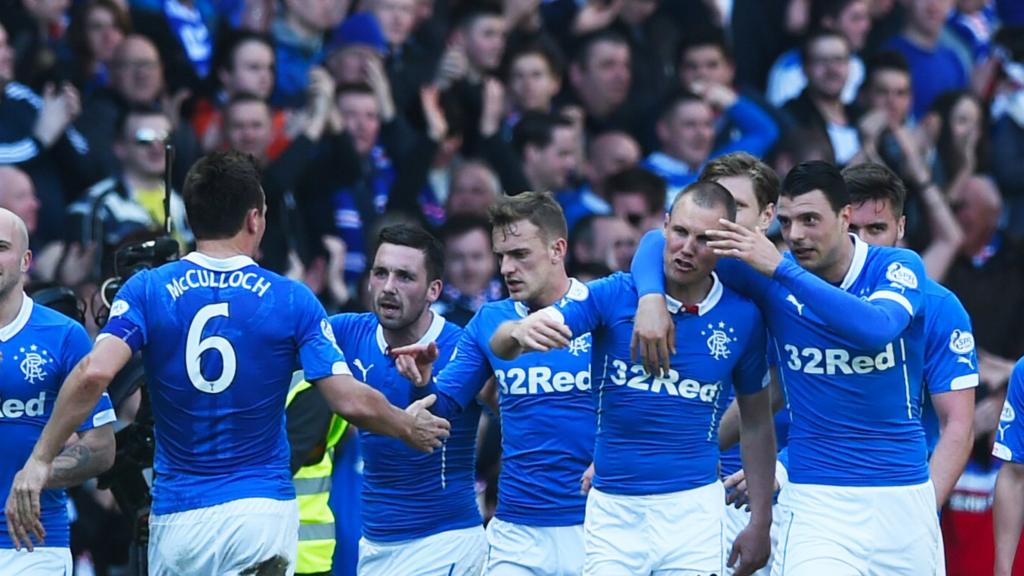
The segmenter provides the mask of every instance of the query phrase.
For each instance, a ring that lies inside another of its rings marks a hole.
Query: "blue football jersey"
[[[472,406],[478,393],[493,374],[498,384],[502,431],[502,466],[499,482],[497,517],[508,522],[532,526],[569,526],[583,523],[586,498],[580,494],[580,478],[592,461],[594,445],[595,409],[591,393],[591,338],[589,334],[578,334],[569,348],[541,353],[528,353],[508,362],[496,357],[490,349],[489,340],[503,322],[522,319],[530,313],[524,304],[508,299],[484,305],[468,324],[451,360],[437,375],[433,384],[422,390],[439,393],[434,412],[445,417]],[[587,289],[582,283],[572,280],[569,293]]]
[[[8,494],[16,474],[28,459],[51,414],[61,386],[76,365],[91,349],[91,342],[83,327],[60,313],[36,304],[26,295],[19,313],[12,323],[0,328],[0,442],[5,447],[0,462],[0,492]],[[61,489],[44,489],[40,495],[41,521],[46,533],[45,546],[50,547],[69,547],[69,532],[65,491]],[[81,432],[113,422],[116,418],[109,397],[104,392],[92,413],[77,431]],[[0,508],[0,548],[10,549],[14,547],[7,530],[4,512]]]
[[[931,396],[948,392],[978,387],[977,357],[970,318],[960,301],[952,292],[931,279],[924,281],[925,314],[924,327],[925,332],[924,377],[927,392],[922,413],[922,420],[926,435],[927,450],[930,455],[938,442],[940,424],[931,402]]]
[[[165,514],[207,507],[239,499],[259,497],[284,500],[295,498],[289,467],[290,452],[284,424],[285,401],[293,371],[301,367],[310,382],[336,374],[349,374],[322,306],[306,286],[262,269],[245,255],[219,260],[194,251],[179,261],[139,273],[128,280],[111,306],[111,319],[102,332],[122,338],[134,350],[142,350],[155,423],[156,451],[154,460],[153,513]]]
[[[1004,461],[1024,464],[1024,423],[1016,419],[1019,412],[1024,419],[1024,357],[1016,364],[1011,374],[1007,395],[1000,418],[997,437],[993,449],[993,455]]]
[[[718,264],[724,282],[751,296],[763,310],[779,360],[779,370],[791,419],[788,444],[790,458],[789,475],[791,482],[840,486],[882,486],[919,484],[929,480],[927,456],[921,416],[924,339],[923,297],[922,282],[926,278],[920,256],[900,248],[869,246],[853,235],[854,251],[851,266],[838,289],[857,297],[865,307],[877,300],[903,314],[904,325],[895,339],[868,350],[850,335],[870,333],[872,328],[855,324],[861,320],[851,311],[831,310],[850,315],[843,327],[824,321],[819,313],[787,288],[802,282],[802,294],[820,297],[816,303],[838,301],[821,279],[803,270],[788,252],[772,280],[735,260],[724,260]]]
[[[475,484],[475,460],[476,434],[480,417],[480,405],[472,403],[451,418],[451,434],[441,448],[429,455],[413,449],[400,440],[359,429],[364,462],[362,498],[362,525],[364,535],[371,540],[387,542],[421,538],[445,531],[481,525],[482,521],[476,501]],[[379,390],[395,406],[405,408],[418,397],[413,384],[399,373],[388,351],[382,327],[374,314],[341,314],[331,317],[331,324],[356,378]],[[441,371],[449,361],[463,330],[435,313],[430,327],[418,343],[437,342],[440,357],[434,368]]]
[[[654,377],[631,359],[630,347],[638,298],[631,275],[618,273],[590,283],[586,290],[572,291],[548,311],[565,323],[574,335],[591,332],[594,347],[592,361],[597,408],[594,486],[607,493],[629,495],[661,494],[701,487],[718,479],[718,425],[735,386],[740,394],[758,393],[768,382],[765,360],[765,328],[760,311],[752,302],[727,289],[715,278],[708,296],[700,303],[696,314],[682,312],[680,302],[667,299],[676,327],[676,353],[671,360],[672,371],[665,377]]]

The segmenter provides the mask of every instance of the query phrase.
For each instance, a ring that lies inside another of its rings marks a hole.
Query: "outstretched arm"
[[[493,353],[500,358],[507,360],[514,359],[523,353],[533,351],[544,352],[557,348],[564,348],[568,346],[572,336],[571,330],[558,318],[552,313],[553,309],[546,309],[532,313],[528,317],[518,321],[507,321],[502,323],[490,340],[490,345]]]
[[[22,542],[32,551],[32,536],[39,542],[46,536],[40,520],[40,493],[50,480],[54,467],[54,462],[70,437],[89,415],[112,380],[131,358],[132,352],[127,343],[117,337],[107,337],[98,341],[93,350],[76,366],[62,386],[57,398],[52,414],[26,463],[14,478],[5,511],[7,516],[8,529],[16,548],[20,549]]]

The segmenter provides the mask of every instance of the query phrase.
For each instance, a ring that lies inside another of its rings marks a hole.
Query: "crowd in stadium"
[[[698,256],[679,265],[682,286],[720,256],[749,263],[748,288],[769,277],[788,291],[776,301],[767,287],[751,314],[724,295],[735,330],[762,334],[755,360],[736,352],[735,393],[740,411],[766,415],[770,387],[778,449],[785,447],[790,411],[813,399],[781,397],[787,371],[834,376],[883,372],[916,323],[944,322],[949,383],[930,381],[941,354],[922,344],[903,406],[932,463],[924,481],[937,498],[941,551],[912,565],[824,564],[803,574],[1024,575],[1024,552],[1013,557],[1024,520],[1024,445],[1010,439],[1016,409],[1024,409],[1024,293],[1024,3],[1019,0],[0,0],[0,206],[24,224],[32,260],[3,260],[17,246],[18,226],[0,211],[0,346],[19,342],[22,285],[37,305],[63,300],[91,340],[73,344],[81,359],[101,332],[127,342],[121,377],[144,380],[138,354],[158,354],[151,333],[159,313],[128,280],[123,247],[171,235],[181,257],[201,244],[229,250],[226,238],[244,238],[260,267],[309,288],[295,293],[197,256],[185,264],[220,273],[145,278],[168,306],[203,285],[278,298],[280,315],[331,314],[318,329],[337,344],[354,379],[367,382],[403,410],[435,391],[432,412],[451,422],[448,442],[420,461],[383,419],[335,418],[341,402],[297,379],[279,392],[288,409],[283,436],[272,419],[252,443],[287,441],[303,527],[314,507],[333,510],[313,540],[330,546],[299,551],[298,573],[418,574],[392,545],[447,529],[484,552],[477,566],[497,575],[582,573],[583,505],[587,506],[586,574],[691,574],[670,551],[656,564],[614,564],[611,551],[640,557],[639,538],[608,526],[628,508],[622,499],[722,485],[661,480],[672,464],[616,460],[623,447],[602,437],[601,418],[658,419],[612,400],[598,408],[597,473],[589,500],[595,434],[592,422],[599,370],[589,353],[625,345],[639,364],[601,368],[616,385],[642,376],[682,397],[686,381],[697,399],[710,392],[671,369],[673,314],[705,315],[705,292],[691,302],[671,293],[671,262],[660,262],[688,228],[672,219],[721,209],[722,231],[699,237]],[[79,575],[137,574],[139,521],[97,476],[113,462],[112,434],[145,412],[155,389],[103,396],[77,440],[97,458],[88,468],[70,447],[54,458],[76,472],[46,488],[67,490],[67,569]],[[867,452],[856,473],[794,448],[791,485],[889,486],[885,470],[914,457],[874,437],[905,432],[868,426],[865,444],[834,444],[833,453]],[[711,428],[721,427],[721,476],[731,499],[763,505],[768,461],[746,462],[761,420],[719,407],[716,395]],[[206,333],[187,375],[205,398],[231,384],[235,361],[261,366],[260,340],[224,345]],[[252,157],[266,214],[223,224],[237,199],[201,199],[201,191],[252,176],[227,150]],[[5,497],[46,422],[26,441],[13,430],[33,401],[8,410],[9,381],[0,383],[0,443],[25,445],[0,459]],[[820,318],[858,357],[825,343],[771,348],[794,321],[772,316],[781,307]],[[13,346],[0,349],[0,378],[35,381],[55,362]],[[438,502],[415,486],[415,476],[443,457],[463,497]],[[860,237],[831,254],[807,199],[820,194],[828,222]],[[917,270],[958,304],[947,314],[919,304]],[[717,359],[742,337],[708,325],[695,341]],[[531,264],[521,234],[558,242],[550,262]],[[559,359],[518,369],[509,356],[552,349]],[[540,434],[566,438],[543,459],[528,460]],[[476,338],[476,369],[452,352],[460,338]],[[406,248],[422,254],[420,278],[401,274]],[[891,281],[889,290],[858,285],[860,269]],[[512,541],[533,548],[535,566],[516,564]],[[9,500],[0,551],[15,549]],[[856,408],[822,401],[821,422]],[[780,570],[775,505],[772,560],[760,575]],[[566,385],[557,405],[525,398]],[[784,374],[751,389],[744,372]],[[315,364],[323,378],[338,376],[322,352]],[[477,559],[444,557],[456,575]],[[419,334],[399,323],[419,306]],[[739,538],[740,566],[757,547]],[[600,345],[597,326],[608,326],[615,344]],[[603,539],[595,546],[589,522],[601,522]],[[391,458],[413,476],[389,476]],[[775,470],[785,494],[785,451]],[[157,404],[158,440],[169,413]],[[867,245],[900,246],[908,251],[868,251]],[[128,296],[103,290],[114,277]],[[815,433],[794,416],[797,437]],[[918,485],[912,470],[892,485]],[[158,502],[154,517],[181,512]],[[669,536],[695,542],[706,535],[686,532]],[[809,545],[788,553],[796,568]],[[434,548],[438,556],[459,548],[449,541]],[[423,283],[420,295],[394,283]],[[370,359],[393,372],[374,376]],[[720,277],[743,277],[719,263]],[[0,554],[0,576],[14,571]],[[387,390],[402,385],[403,405]],[[842,271],[829,275],[841,251]]]

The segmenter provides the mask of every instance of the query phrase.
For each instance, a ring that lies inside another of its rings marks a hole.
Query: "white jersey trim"
[[[955,378],[951,381],[950,386],[951,391],[956,391],[979,387],[979,374],[969,374],[967,375],[963,375]]]
[[[241,254],[227,258],[216,258],[194,251],[183,257],[182,259],[190,262],[210,270],[222,272],[228,272],[242,269],[248,266],[257,265],[251,258]]]
[[[914,315],[914,311],[911,303],[903,295],[893,292],[885,290],[881,290],[870,295],[866,300],[871,301],[881,299],[893,301],[899,304],[913,317]]]
[[[722,284],[719,280],[715,272],[711,272],[712,285],[706,297],[701,301],[697,303],[698,312],[698,316],[702,316],[713,309],[721,299],[723,292]],[[676,314],[683,308],[683,303],[667,294],[665,294],[666,306],[671,314]]]
[[[10,340],[20,332],[29,321],[34,305],[32,299],[22,292],[23,300],[18,314],[13,321],[0,329],[0,342],[5,342]]]
[[[444,317],[437,313],[431,311],[432,317],[431,323],[424,335],[413,345],[421,345],[428,344],[437,340],[446,325],[446,321]],[[382,325],[378,322],[375,334],[376,338],[376,342],[382,354],[387,355],[390,348],[385,339]]]
[[[854,244],[854,252],[850,267],[845,275],[840,287],[844,291],[849,289],[857,279],[862,271],[866,261],[869,246],[856,235],[850,234]]]

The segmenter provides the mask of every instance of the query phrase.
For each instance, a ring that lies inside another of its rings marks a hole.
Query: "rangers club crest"
[[[27,350],[23,346],[19,350],[19,354],[12,357],[18,364],[27,382],[34,384],[45,379],[48,376],[45,370],[46,364],[53,362],[46,350],[39,351],[39,347],[33,344]]]
[[[717,326],[711,323],[708,324],[706,329],[701,331],[701,336],[707,336],[706,342],[711,356],[717,360],[728,358],[731,352],[729,345],[737,339],[731,336],[735,331],[732,327],[727,328],[724,322],[719,322]]]

